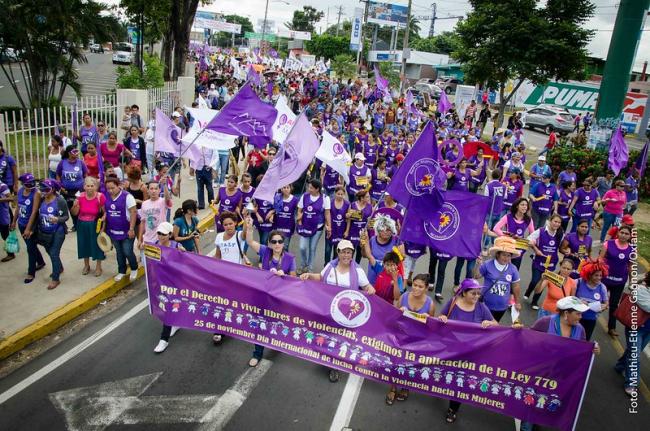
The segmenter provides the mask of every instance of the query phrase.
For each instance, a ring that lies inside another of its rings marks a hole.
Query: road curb
[[[112,278],[105,281],[76,299],[8,337],[0,342],[0,360],[4,359],[17,352],[32,343],[50,334],[62,326],[111,297],[130,284],[131,284],[127,276],[123,280],[116,282]],[[214,223],[214,215],[211,213],[200,221],[198,227],[202,232]],[[139,267],[137,280],[144,276],[144,267]]]

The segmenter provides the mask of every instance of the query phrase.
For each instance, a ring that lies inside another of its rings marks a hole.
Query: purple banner
[[[477,324],[453,321],[444,324],[436,319],[415,315],[409,317],[379,297],[314,281],[305,282],[293,277],[279,276],[269,272],[163,247],[147,245],[145,249],[150,312],[166,324],[227,335],[388,385],[393,384],[433,396],[455,400],[538,424],[569,430],[574,428],[590,369],[593,344],[525,329],[513,329],[503,326],[484,328]]]

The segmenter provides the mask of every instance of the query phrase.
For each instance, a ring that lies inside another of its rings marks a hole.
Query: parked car
[[[434,84],[428,83],[422,83],[418,81],[418,82],[411,87],[412,92],[423,93],[428,93],[431,98],[438,100],[442,91],[440,87]]]
[[[18,51],[10,47],[5,47],[7,48],[0,48],[0,62],[16,62],[20,60],[20,56]]]
[[[130,43],[118,43],[114,45],[112,59],[113,64],[132,64],[134,60],[134,56],[135,50],[134,45]]]
[[[437,85],[448,95],[456,92],[457,85],[461,84],[461,86],[463,82],[461,80],[454,78],[443,78],[445,79],[438,80],[436,84]]]
[[[561,134],[566,134],[571,133],[574,127],[573,122],[574,116],[565,108],[554,105],[546,104],[542,104],[526,110],[522,115],[522,121],[525,127],[530,129],[539,128],[543,129],[546,134],[550,134],[552,128]]]
[[[93,43],[94,44],[90,44],[89,49],[91,53],[104,53],[104,49],[102,45],[101,44]]]

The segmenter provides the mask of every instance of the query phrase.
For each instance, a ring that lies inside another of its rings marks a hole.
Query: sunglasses
[[[98,124],[98,127],[105,127],[105,125],[103,124]]]
[[[283,244],[284,242],[283,238],[278,240],[270,240],[269,243],[272,244]]]
[[[623,187],[626,185],[622,184],[616,184],[617,189],[619,187]]]

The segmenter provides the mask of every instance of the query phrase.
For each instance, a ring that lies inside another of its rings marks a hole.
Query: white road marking
[[[272,361],[264,359],[262,359],[255,368],[250,368],[240,376],[232,386],[219,398],[217,402],[204,416],[200,421],[204,424],[198,428],[198,431],[217,431],[222,430],[245,401],[256,386],[272,365]]]
[[[4,86],[0,86],[0,89],[4,88]]]
[[[125,314],[94,334],[89,337],[57,358],[51,362],[27,377],[0,395],[0,404],[2,404],[28,387],[53,371],[78,355],[86,349],[100,340],[148,306],[148,298],[133,307]]]
[[[356,405],[364,379],[356,375],[350,374],[340,400],[333,420],[330,427],[330,431],[340,431],[348,426],[354,412]]]

